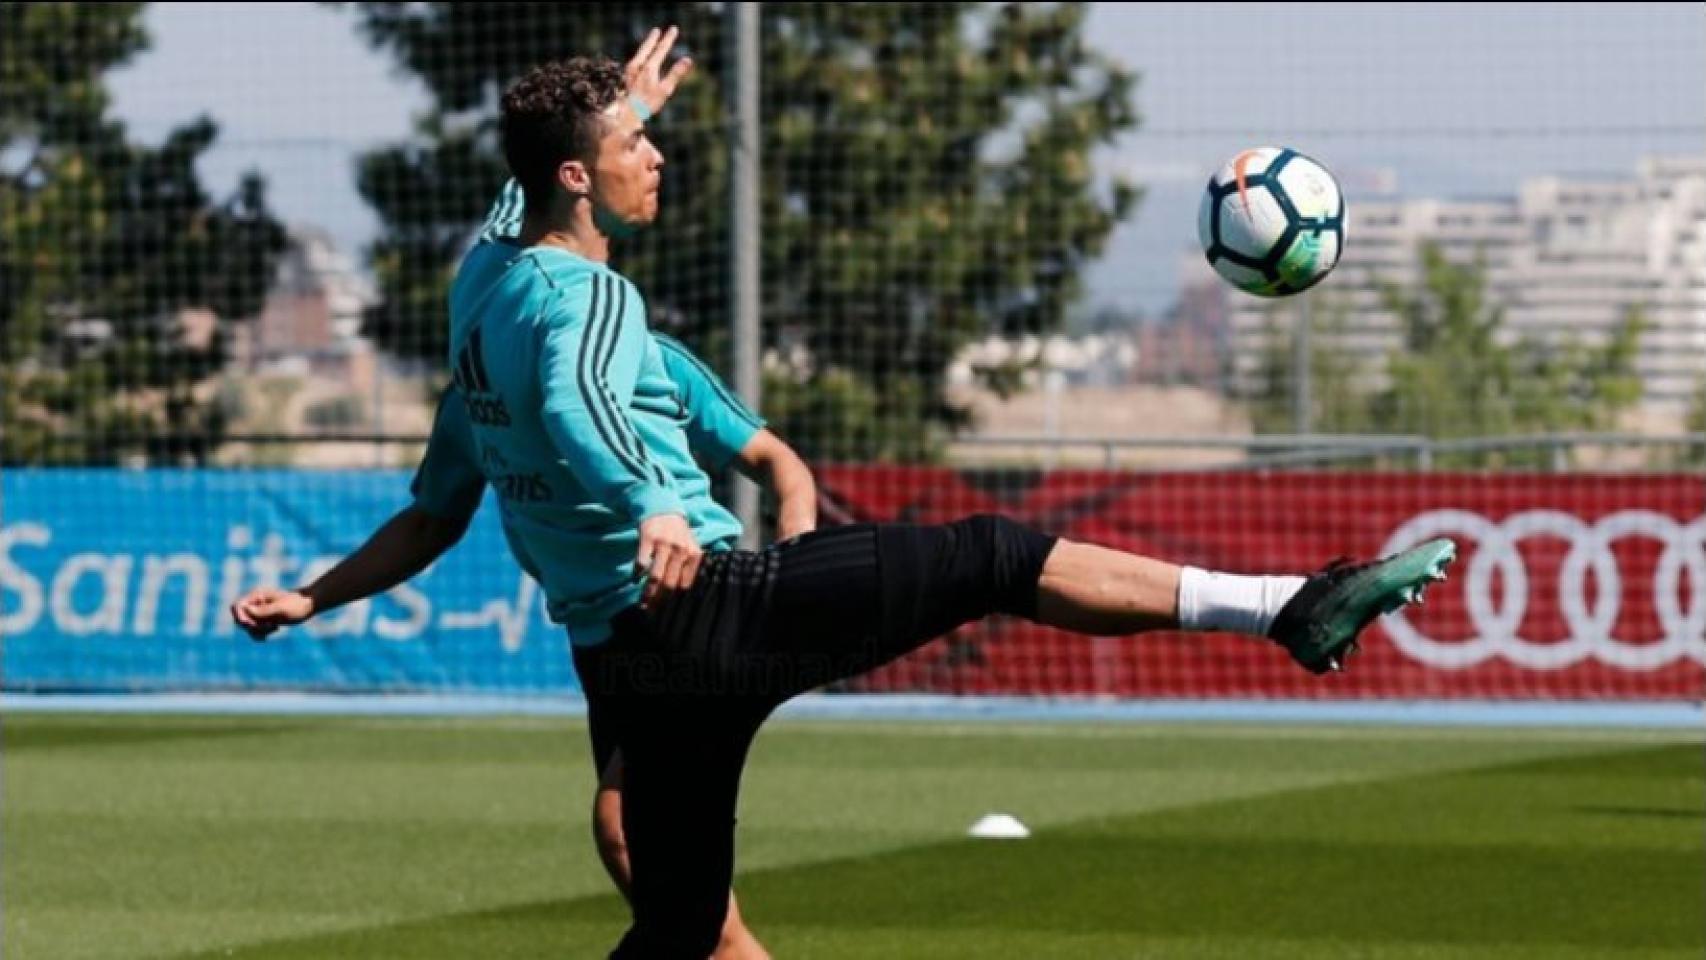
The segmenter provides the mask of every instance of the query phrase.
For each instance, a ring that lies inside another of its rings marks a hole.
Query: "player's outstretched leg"
[[[1376,562],[1337,562],[1310,576],[1225,574],[1046,535],[998,515],[978,515],[943,525],[869,524],[832,528],[756,553],[708,563],[686,602],[660,616],[659,631],[687,651],[717,651],[718,670],[742,686],[784,699],[800,692],[875,669],[964,624],[997,612],[1088,635],[1124,636],[1157,630],[1231,632],[1274,641],[1304,668],[1319,673],[1341,668],[1362,630],[1376,617],[1420,598],[1426,583],[1441,578],[1456,549],[1449,540],[1435,540]],[[757,626],[726,635],[731,625],[750,621]]]
[[[1345,658],[1356,649],[1359,635],[1376,617],[1421,599],[1427,583],[1445,579],[1445,569],[1457,552],[1451,540],[1437,539],[1381,559],[1355,563],[1340,558],[1309,577],[1229,575],[1185,567],[1101,547],[1061,540],[1049,554],[1038,582],[1037,621],[1092,635],[1117,636],[1158,629],[1238,632],[1267,638],[1282,646],[1299,665],[1317,674],[1343,669]]]

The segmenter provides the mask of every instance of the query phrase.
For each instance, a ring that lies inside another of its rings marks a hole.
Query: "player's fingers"
[[[684,592],[691,589],[702,564],[704,556],[702,551],[691,555],[685,559],[680,568],[677,579],[677,590]]]
[[[253,620],[276,599],[277,591],[270,588],[257,588],[238,600],[233,606],[233,613]]]
[[[630,76],[645,66],[660,36],[660,31],[656,28],[652,28],[648,33],[635,53],[625,67],[624,74]]]
[[[671,26],[663,34],[650,54],[647,67],[653,76],[657,76],[661,71],[662,65],[677,39],[679,32],[677,27]]]
[[[655,533],[642,526],[636,553],[636,566],[641,573],[648,572],[655,564],[664,545],[663,541]]]
[[[661,577],[662,599],[667,602],[687,589],[696,574],[701,553],[696,543],[678,548],[672,556],[670,565]]]
[[[642,605],[651,605],[658,595],[661,584],[661,576],[667,561],[668,545],[658,544],[648,551],[643,546],[641,556],[637,563],[637,576],[644,579],[641,598]]]
[[[678,553],[672,552],[666,561],[662,563],[654,573],[654,580],[657,586],[659,599],[663,599],[676,590],[680,566],[684,558]]]
[[[681,566],[687,559],[684,553],[677,547],[669,550],[662,559],[653,573],[653,580],[659,589],[660,594],[672,593],[679,588],[679,579]]]
[[[683,58],[675,63],[671,68],[661,84],[662,93],[666,97],[672,95],[678,85],[693,70],[694,62],[689,58]]]

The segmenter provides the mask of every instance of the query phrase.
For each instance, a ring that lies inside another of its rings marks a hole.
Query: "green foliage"
[[[1686,430],[1697,438],[1706,437],[1706,377],[1703,377],[1700,386],[1693,399],[1685,422]],[[1706,443],[1698,442],[1687,445],[1679,454],[1679,465],[1698,467],[1706,464]]]
[[[1641,310],[1630,310],[1605,344],[1594,348],[1569,340],[1552,344],[1529,336],[1507,343],[1502,337],[1504,310],[1487,299],[1484,267],[1450,263],[1435,246],[1422,249],[1422,283],[1413,290],[1388,287],[1382,292],[1385,305],[1400,321],[1404,347],[1389,361],[1390,386],[1372,400],[1375,427],[1385,432],[1419,434],[1437,438],[1513,435],[1606,428],[1640,397],[1640,383],[1633,366],[1645,320]]]
[[[1310,373],[1310,431],[1317,433],[1345,434],[1369,431],[1370,420],[1366,403],[1362,402],[1367,388],[1362,385],[1354,358],[1346,354],[1340,345],[1350,319],[1344,304],[1313,294],[1316,299],[1311,305],[1309,353]],[[1276,308],[1268,312],[1268,335],[1255,378],[1257,390],[1249,406],[1257,433],[1278,434],[1297,432],[1294,393],[1296,330],[1301,304],[1289,304],[1287,309]]]
[[[218,440],[224,421],[201,385],[222,364],[228,335],[222,324],[258,311],[286,236],[267,209],[263,182],[247,175],[233,197],[219,203],[207,196],[196,177],[195,162],[217,137],[213,122],[201,118],[174,129],[156,149],[131,144],[122,124],[109,118],[104,75],[146,48],[140,4],[0,3],[0,367],[0,416],[6,425],[0,457],[5,463],[111,462],[140,453],[150,458],[201,459]],[[180,330],[180,310],[207,309],[216,314],[211,332],[196,338]]]
[[[1101,189],[1091,181],[1090,152],[1138,124],[1132,105],[1133,75],[1086,46],[1083,4],[767,4],[762,8],[762,306],[766,343],[800,342],[812,356],[811,374],[765,399],[765,413],[808,455],[911,458],[928,455],[934,433],[960,425],[966,416],[944,397],[944,370],[961,345],[990,331],[1033,332],[1055,329],[1079,293],[1079,276],[1139,197],[1130,185]],[[436,100],[413,142],[372,153],[363,162],[359,186],[387,226],[372,254],[384,301],[368,316],[368,330],[393,353],[437,357],[445,352],[444,292],[456,260],[506,174],[495,137],[495,106],[501,87],[536,62],[585,52],[625,58],[649,26],[677,23],[698,69],[651,128],[665,155],[663,215],[655,228],[617,248],[617,265],[644,289],[654,316],[687,318],[677,333],[701,351],[729,322],[729,61],[719,4],[643,3],[615,7],[573,4],[356,3],[365,35],[423,81]]]
[[[814,458],[832,461],[928,462],[938,458],[942,448],[940,432],[925,417],[930,407],[918,381],[897,381],[893,386],[894,395],[880,396],[873,384],[846,370],[832,370],[804,379],[775,374],[765,376],[765,409],[768,422],[796,447],[807,447]],[[936,411],[940,421],[946,422],[958,412],[945,409]],[[805,433],[804,443],[795,440]]]
[[[1528,435],[1613,428],[1619,415],[1639,401],[1642,387],[1634,363],[1646,322],[1642,309],[1630,309],[1605,343],[1594,347],[1569,339],[1551,342],[1528,336],[1515,339],[1504,336],[1504,309],[1488,297],[1484,265],[1451,263],[1436,246],[1424,245],[1420,252],[1421,280],[1409,288],[1388,284],[1380,291],[1385,308],[1400,321],[1401,346],[1386,359],[1384,387],[1358,390],[1356,374],[1320,335],[1313,353],[1317,430],[1424,436],[1437,439]],[[1252,412],[1263,430],[1290,430],[1289,345],[1280,345],[1267,356]],[[1547,454],[1537,451],[1502,454],[1498,462],[1513,465],[1537,465]],[[1491,462],[1488,454],[1472,454],[1435,461],[1442,464],[1477,465]],[[1332,321],[1342,330],[1343,318]]]

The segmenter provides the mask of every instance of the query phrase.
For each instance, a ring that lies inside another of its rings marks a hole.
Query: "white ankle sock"
[[[1181,573],[1178,595],[1178,617],[1184,630],[1237,632],[1264,636],[1278,612],[1305,583],[1305,578],[1298,576],[1247,576],[1226,574],[1185,566]]]

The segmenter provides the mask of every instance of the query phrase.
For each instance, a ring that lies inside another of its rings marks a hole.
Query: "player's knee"
[[[985,513],[966,517],[952,523],[961,541],[960,548],[980,558],[993,557],[1005,543],[1012,541],[1022,527],[1017,523],[1004,515]]]
[[[1047,557],[1056,539],[999,514],[978,514],[956,522],[963,540],[961,548],[984,565],[997,609],[1002,612],[1034,618],[1037,586]]]

